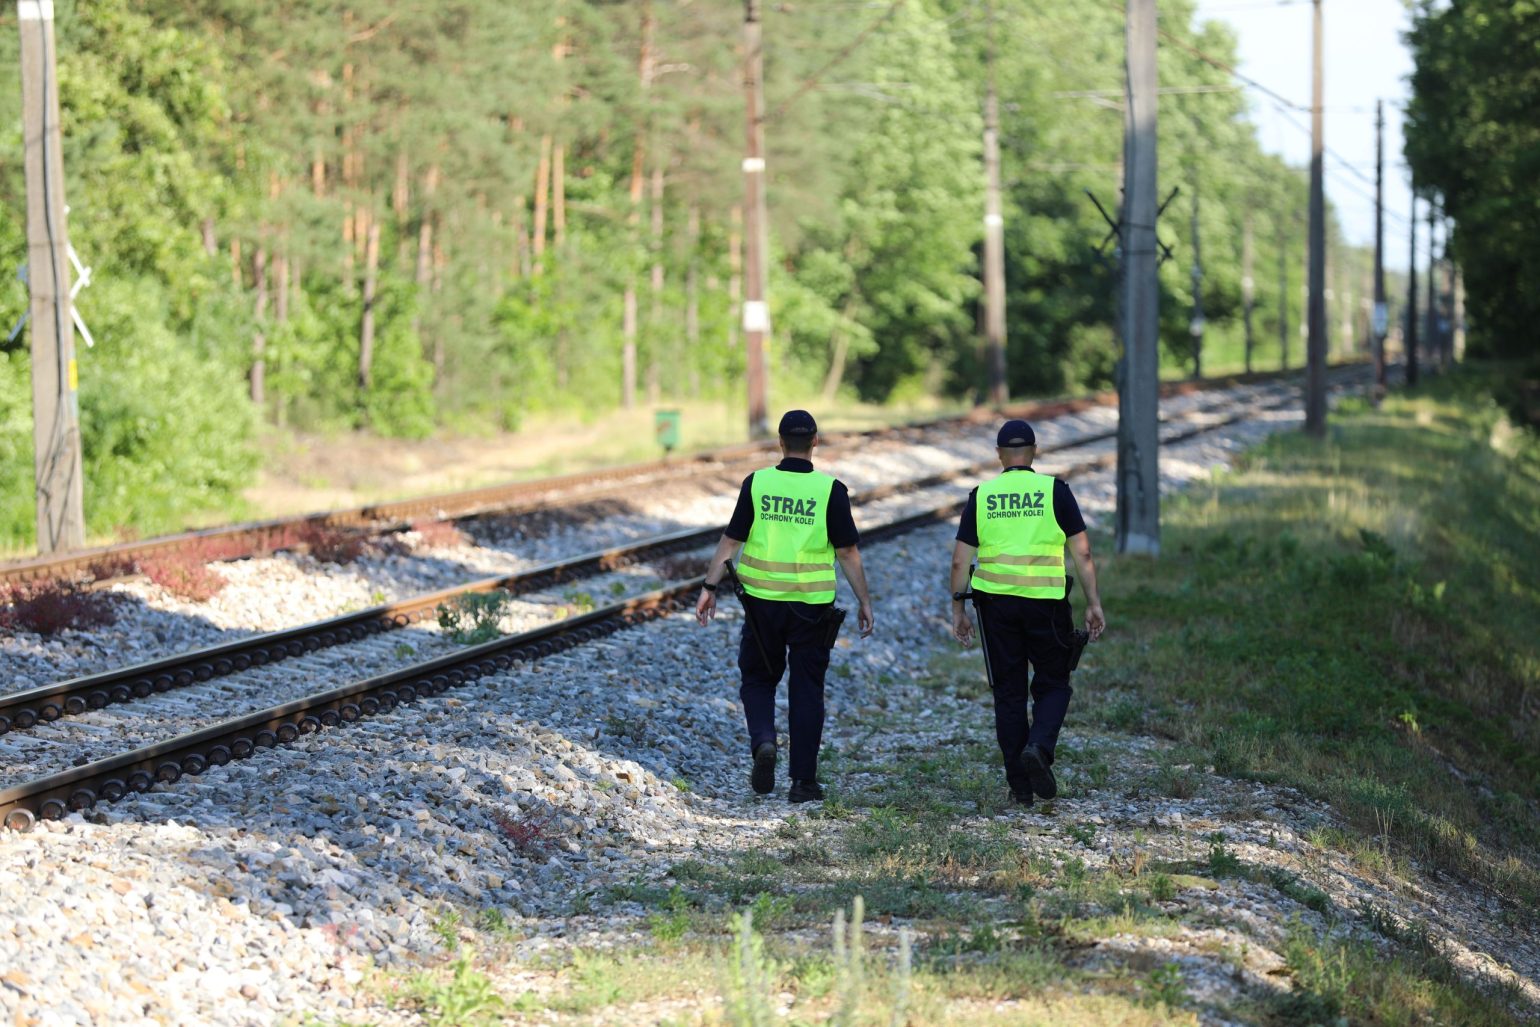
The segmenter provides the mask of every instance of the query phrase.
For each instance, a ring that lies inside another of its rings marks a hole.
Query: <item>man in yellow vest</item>
[[[1034,793],[1045,800],[1054,798],[1058,790],[1051,769],[1056,741],[1070,702],[1070,648],[1074,635],[1065,566],[1065,545],[1073,556],[1086,599],[1085,626],[1092,641],[1106,629],[1089,541],[1078,505],[1067,483],[1031,469],[1036,454],[1035,433],[1024,420],[1009,420],[997,434],[997,454],[1004,471],[971,492],[957,531],[951,570],[954,636],[965,646],[971,644],[973,627],[962,598],[971,585],[993,696],[997,737],[1011,794],[1018,803],[1031,806]],[[968,573],[976,555],[977,568]]]
[[[774,467],[756,471],[743,481],[734,514],[711,560],[695,612],[702,627],[715,615],[717,587],[727,573],[723,565],[743,547],[738,576],[743,587],[746,622],[739,646],[740,695],[747,724],[752,765],[750,781],[754,793],[765,794],[774,790],[776,761],[775,694],[789,663],[790,802],[802,802],[824,798],[815,774],[824,721],[824,681],[830,658],[829,616],[836,594],[835,562],[839,562],[858,601],[858,625],[862,638],[872,635],[874,621],[846,485],[813,469],[811,454],[819,439],[813,415],[800,409],[786,412],[778,426],[783,459]]]

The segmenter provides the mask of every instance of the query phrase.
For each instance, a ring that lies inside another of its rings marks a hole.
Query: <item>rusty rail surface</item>
[[[0,824],[19,831],[29,829],[38,817],[55,819],[164,784],[294,740],[298,737],[381,713],[487,675],[585,643],[627,627],[651,621],[685,605],[704,579],[702,574],[593,611],[228,720],[188,733],[0,790]],[[960,512],[965,501],[957,499],[864,531],[865,540],[876,541],[949,520]],[[1285,407],[1292,398],[1282,398],[1160,439],[1165,446],[1217,430],[1256,414]],[[1115,464],[1117,454],[1105,454],[1061,471],[1067,477]],[[1101,433],[1058,449],[1083,445],[1114,433]],[[78,680],[49,687],[78,692]],[[947,479],[965,474],[970,468],[932,477]],[[551,574],[554,564],[526,572]],[[708,539],[719,529],[692,532]],[[596,552],[580,560],[602,560],[604,554]],[[91,695],[73,695],[90,707]],[[681,546],[691,532],[676,533]],[[352,616],[378,615],[379,608]],[[208,649],[185,657],[207,657]],[[61,715],[72,705],[66,697]],[[426,595],[406,602],[427,601]]]
[[[741,469],[774,449],[770,442],[751,442],[724,447],[691,456],[604,468],[579,473],[294,516],[253,521],[22,559],[0,561],[0,585],[57,580],[90,581],[118,576],[140,559],[201,549],[215,542],[225,551],[218,559],[239,559],[303,545],[304,532],[325,529],[376,535],[405,529],[416,521],[466,518],[494,513],[517,514],[596,501],[632,492],[637,486]],[[985,410],[946,418],[854,432],[829,433],[829,442],[836,447],[858,439],[904,438],[934,430],[991,420],[1003,414]],[[1002,413],[1011,416],[1048,419],[1098,406],[1116,405],[1116,393],[1104,392],[1081,397],[1016,405]],[[1160,393],[1166,397],[1296,376],[1303,372],[1291,370],[1216,377],[1163,384]]]

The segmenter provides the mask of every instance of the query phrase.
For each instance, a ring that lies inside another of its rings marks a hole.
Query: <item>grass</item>
[[[1540,907],[1540,817],[1540,636],[1540,439],[1511,429],[1495,404],[1480,397],[1485,379],[1475,370],[1438,380],[1377,410],[1351,403],[1337,417],[1324,445],[1294,435],[1276,437],[1211,484],[1180,497],[1167,507],[1161,560],[1111,560],[1103,599],[1118,624],[1093,654],[1097,674],[1142,697],[1149,721],[1158,720],[1222,774],[1290,785],[1330,803],[1354,829],[1359,857],[1390,869],[1397,855],[1455,874],[1520,907]],[[1159,793],[1181,795],[1189,786],[1181,771],[1169,768],[1148,784]],[[1121,700],[1101,719],[1134,723]]]
[[[1305,875],[1260,861],[1239,839],[1208,827],[1162,853],[1145,834],[1075,816],[1074,798],[1106,789],[1205,803],[1225,798],[1236,777],[1292,786],[1331,804],[1342,816],[1307,835],[1392,885],[1418,862],[1492,893],[1506,921],[1531,930],[1536,897],[1536,724],[1514,713],[1535,700],[1540,644],[1525,627],[1540,621],[1533,539],[1540,535],[1540,443],[1504,431],[1495,408],[1471,400],[1471,382],[1448,378],[1413,396],[1339,412],[1327,444],[1278,438],[1218,481],[1170,502],[1161,560],[1107,560],[1102,583],[1114,629],[1084,663],[1071,723],[1174,740],[1132,767],[1115,739],[1072,730],[1062,744],[1064,810],[1006,817],[996,749],[988,734],[939,738],[898,754],[860,740],[825,752],[831,799],[787,816],[765,848],[680,860],[666,879],[617,883],[591,900],[634,916],[642,942],[549,964],[537,988],[524,983],[488,1000],[472,967],[449,962],[412,999],[427,1016],[464,1008],[465,1024],[493,1008],[510,1022],[732,1024],[1169,1024],[1211,1019],[1253,1023],[1513,1023],[1513,994],[1479,989],[1460,975],[1429,933],[1385,910],[1359,910],[1353,920]],[[1194,964],[1206,961],[1210,980],[1239,981],[1245,946],[1171,957],[1158,941],[1214,925],[1238,890],[1266,890],[1292,920],[1279,951],[1291,987],[1196,987]],[[988,698],[976,664],[948,654],[924,669],[921,686],[976,701]],[[496,951],[481,921],[441,926]],[[897,706],[873,713],[863,726],[892,731]]]

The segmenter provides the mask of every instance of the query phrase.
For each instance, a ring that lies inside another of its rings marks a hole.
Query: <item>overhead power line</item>
[[[905,0],[894,0],[883,14],[860,33],[833,58],[807,78],[803,82],[793,94],[762,119],[766,123],[776,120],[780,117],[800,98],[815,87],[823,75],[844,61],[868,38],[893,18]]]

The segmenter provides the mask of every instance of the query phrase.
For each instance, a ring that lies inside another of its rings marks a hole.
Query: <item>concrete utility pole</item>
[[[1326,362],[1325,255],[1325,226],[1323,166],[1324,133],[1323,118],[1324,89],[1322,0],[1313,0],[1314,31],[1312,109],[1312,150],[1309,207],[1309,287],[1305,427],[1308,434],[1319,438],[1325,436],[1326,424],[1325,368]]]
[[[988,6],[989,36],[986,53],[987,69],[983,143],[985,171],[985,199],[983,272],[985,292],[985,322],[990,404],[997,409],[1003,408],[1008,400],[1005,345],[1006,339],[1004,252],[1000,160],[998,136],[998,105],[994,72],[993,4]]]
[[[1156,219],[1157,211],[1156,129],[1157,125],[1156,0],[1127,0],[1126,33],[1127,92],[1124,158],[1125,183],[1122,222],[1123,266],[1123,365],[1119,385],[1119,430],[1116,552],[1158,555],[1160,546],[1158,440],[1158,300]]]
[[[1202,354],[1203,338],[1206,325],[1203,308],[1202,284],[1203,276],[1200,241],[1199,216],[1200,205],[1198,183],[1195,175],[1192,185],[1193,192],[1191,218],[1191,227],[1193,254],[1191,274],[1193,302],[1189,329],[1192,337],[1193,371],[1194,378],[1202,378]]]
[[[1246,374],[1253,372],[1254,329],[1253,322],[1255,284],[1253,275],[1254,253],[1253,220],[1249,203],[1243,224],[1242,281],[1245,346],[1244,352]]]
[[[1437,313],[1439,286],[1437,274],[1437,257],[1435,231],[1437,226],[1436,205],[1430,200],[1428,206],[1427,224],[1428,228],[1428,260],[1425,338],[1430,354],[1430,363],[1443,365],[1442,357],[1443,347],[1438,328]]]
[[[84,546],[82,466],[70,283],[53,20],[53,0],[17,0],[20,39],[27,218],[36,498],[36,546],[42,554]]]
[[[1383,101],[1379,100],[1376,105],[1376,222],[1371,342],[1377,388],[1383,390],[1387,384],[1384,345],[1388,324],[1388,310],[1386,300],[1384,270],[1384,120]]]
[[[1282,370],[1288,370],[1289,311],[1288,298],[1288,280],[1286,255],[1287,237],[1282,215],[1277,224],[1279,315],[1280,366]]]
[[[1465,316],[1465,292],[1462,271],[1451,255],[1450,271],[1452,278],[1452,303],[1451,346],[1453,358],[1456,362],[1463,361],[1466,347]]]
[[[744,43],[744,73],[746,128],[746,146],[742,166],[745,184],[744,225],[745,236],[743,325],[746,347],[746,380],[748,404],[748,428],[751,439],[769,436],[767,406],[767,371],[765,357],[770,331],[768,300],[768,235],[766,193],[766,167],[763,142],[764,101],[763,96],[763,55],[759,0],[745,0]]]
[[[1414,185],[1412,193],[1412,202],[1410,224],[1410,252],[1408,270],[1408,294],[1406,314],[1406,338],[1405,342],[1407,367],[1406,374],[1407,385],[1416,386],[1419,378],[1418,330],[1417,326],[1418,312],[1417,269],[1417,198]]]

